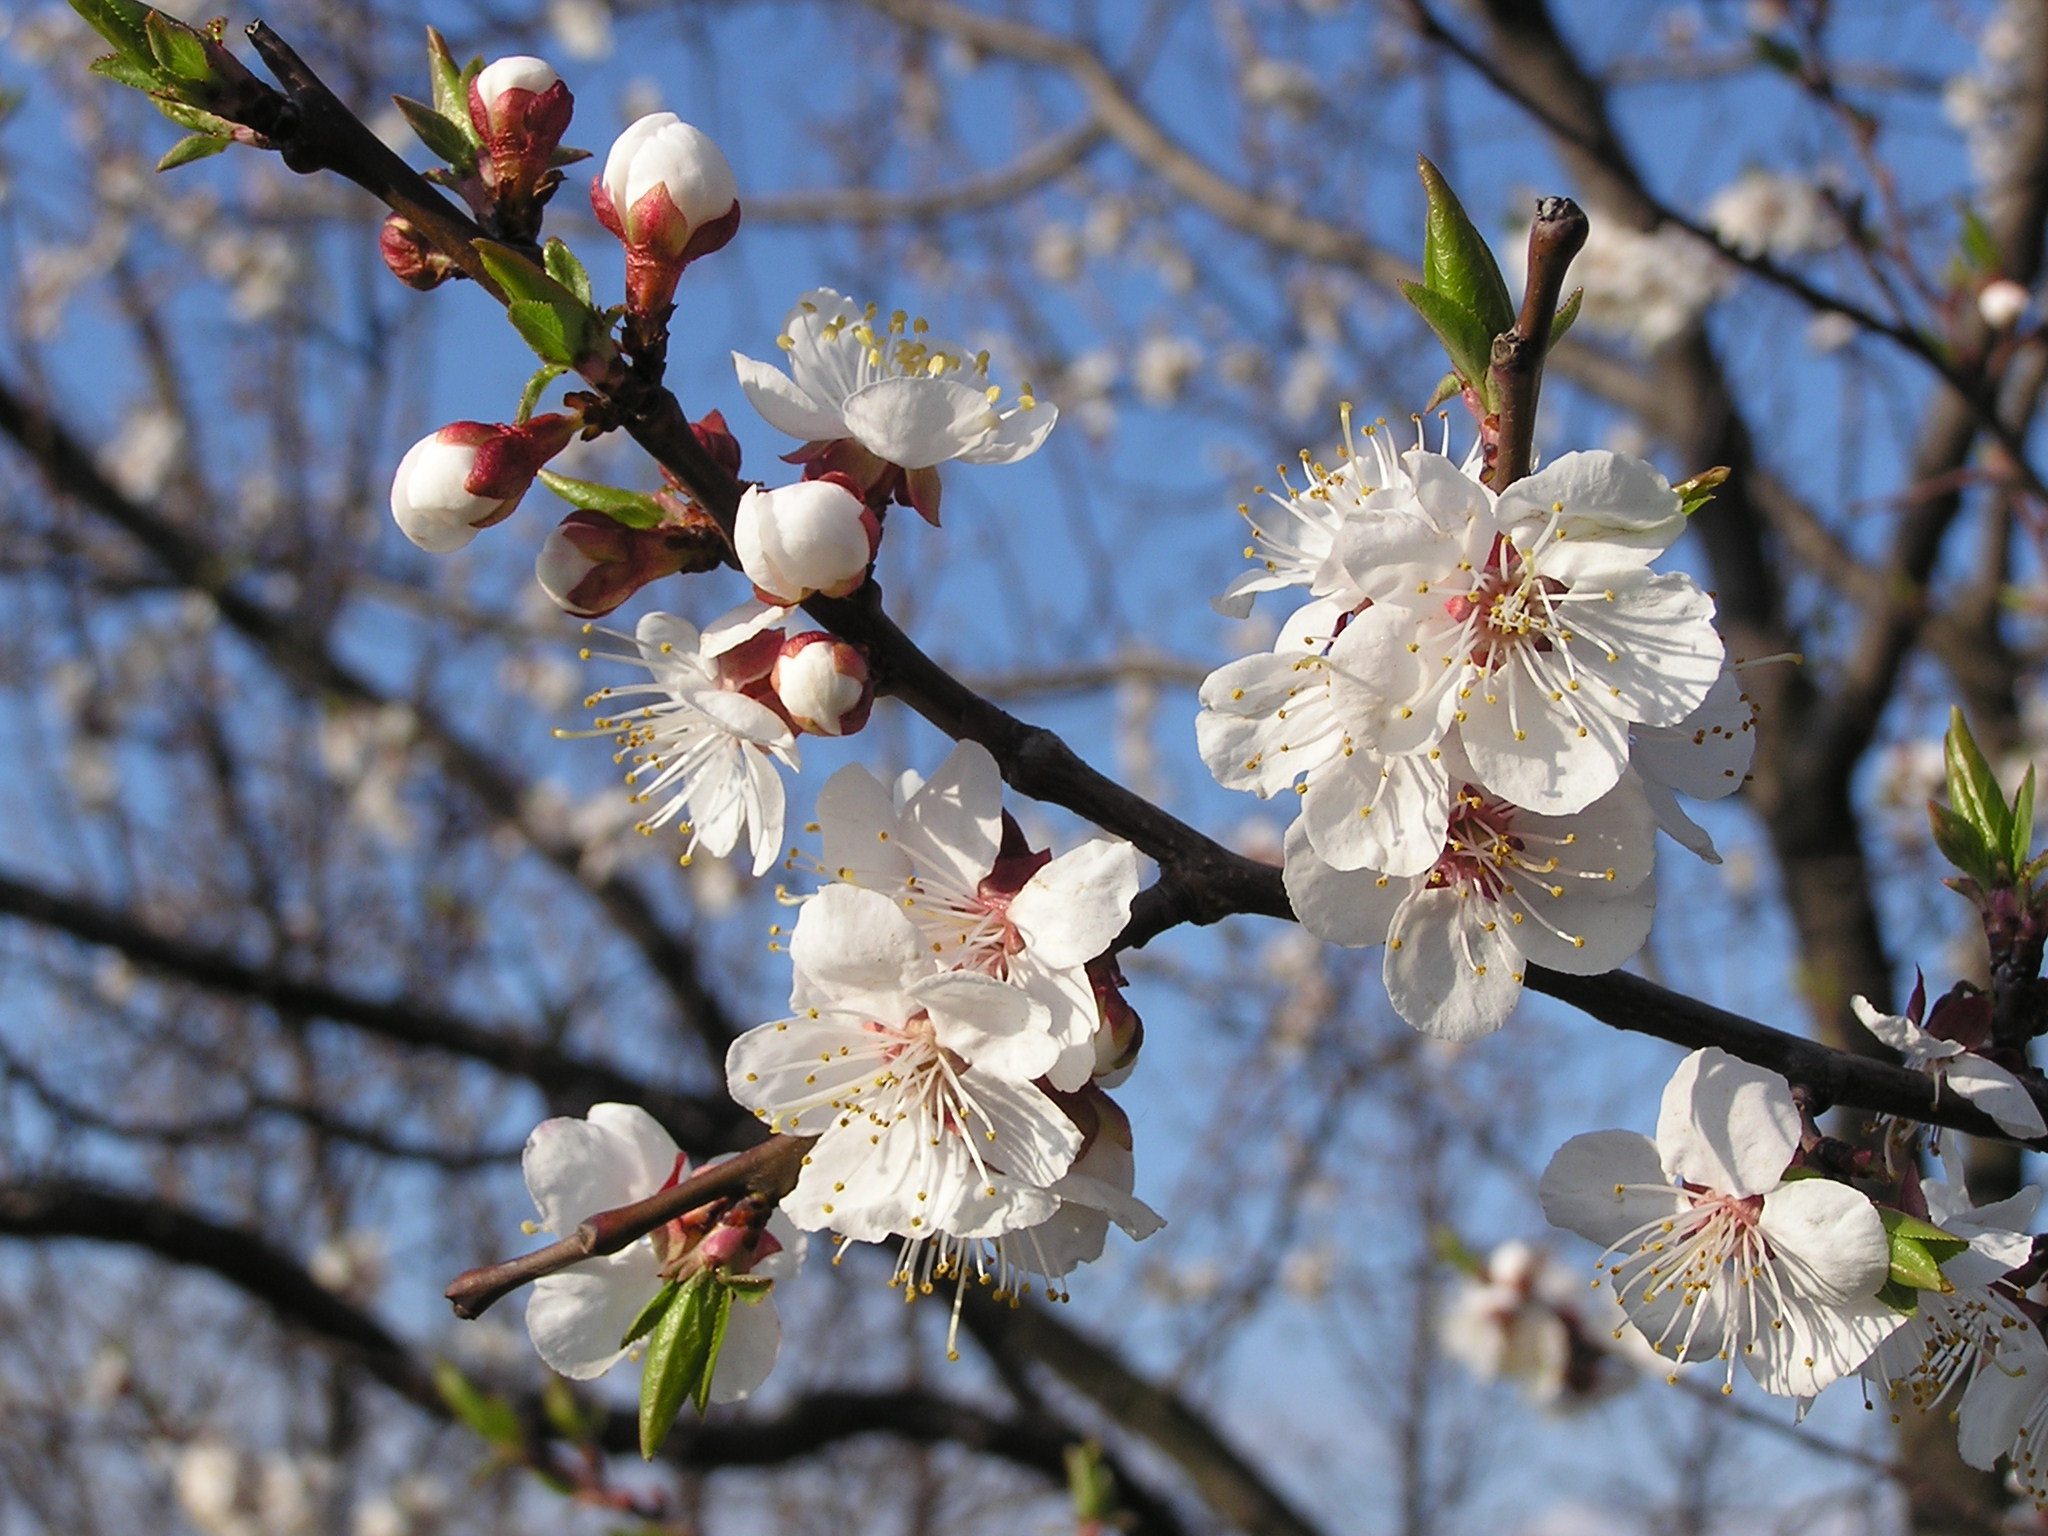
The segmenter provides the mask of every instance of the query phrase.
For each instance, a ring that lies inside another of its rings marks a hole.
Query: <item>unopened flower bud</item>
[[[1979,292],[1977,301],[1980,315],[1986,325],[1995,330],[2007,330],[2018,321],[2030,303],[2029,291],[2022,284],[2007,278],[2000,278],[1987,283]]]
[[[398,214],[386,218],[379,237],[380,252],[387,266],[400,281],[417,290],[428,291],[461,274],[453,260],[433,247],[415,225]]]
[[[672,528],[631,528],[600,512],[580,509],[569,514],[546,539],[536,559],[535,578],[557,606],[573,616],[591,618],[610,613],[652,580],[702,566],[693,541]]]
[[[708,136],[669,112],[646,115],[630,126],[611,147],[602,175],[592,183],[592,206],[601,224],[626,246],[628,305],[637,314],[655,314],[668,308],[680,273],[689,262],[722,248],[737,230],[741,215],[735,178],[722,152]]]
[[[802,731],[831,736],[853,734],[865,726],[875,694],[864,649],[827,633],[814,631],[796,635],[783,643],[771,674],[771,684],[790,721]]]
[[[1112,957],[1106,955],[1088,963],[1086,971],[1094,992],[1100,1021],[1094,1040],[1096,1055],[1095,1080],[1106,1087],[1115,1087],[1127,1077],[1134,1066],[1143,1042],[1143,1021],[1123,995],[1124,977]]]
[[[741,498],[736,517],[734,547],[743,571],[754,584],[763,601],[791,606],[816,593],[842,597],[859,587],[880,543],[881,525],[859,496],[836,476],[770,490],[751,488]]]
[[[556,152],[573,114],[573,99],[565,83],[543,59],[522,55],[499,59],[482,70],[471,83],[467,105],[472,125],[483,142],[476,172],[498,223],[506,232],[526,237],[538,232],[539,210],[559,183],[561,174],[555,170]]]
[[[390,504],[401,531],[418,546],[433,553],[448,553],[469,543],[477,530],[509,518],[544,463],[566,446],[581,424],[574,416],[546,415],[516,426],[457,421],[418,442],[403,457],[394,475]]]
[[[728,474],[737,479],[742,463],[741,446],[730,430],[721,411],[713,409],[691,425],[694,434],[711,459]]]

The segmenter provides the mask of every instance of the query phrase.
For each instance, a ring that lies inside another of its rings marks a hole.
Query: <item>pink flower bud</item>
[[[536,579],[556,605],[573,616],[591,618],[609,614],[649,582],[677,573],[696,562],[693,542],[669,528],[629,528],[601,512],[578,510],[568,515],[548,536],[536,560]]]
[[[709,137],[669,112],[650,114],[631,125],[613,145],[601,176],[592,181],[592,204],[597,217],[626,246],[628,303],[636,313],[653,314],[668,308],[680,273],[689,262],[722,248],[736,232],[741,216],[736,181],[723,154]]]
[[[442,428],[409,448],[395,472],[391,494],[392,513],[402,532],[419,547],[434,553],[451,552],[469,543],[477,530],[508,518],[530,486],[540,467],[567,444],[581,424],[575,417],[548,414],[516,427],[461,421]]]
[[[423,291],[431,290],[460,273],[454,262],[432,246],[411,222],[393,213],[385,221],[379,236],[380,253],[391,272],[408,286]]]
[[[862,500],[840,477],[829,477],[772,490],[752,487],[743,495],[737,513],[733,544],[742,569],[764,601],[791,606],[816,593],[842,597],[859,587],[880,543],[881,525]]]
[[[1985,324],[1995,330],[2005,330],[2015,324],[2025,312],[2030,301],[2028,290],[2017,282],[2004,277],[1988,282],[1978,293],[1978,311]]]
[[[1094,1078],[1105,1087],[1115,1087],[1130,1074],[1143,1043],[1143,1021],[1123,995],[1124,977],[1112,956],[1103,956],[1087,964],[1086,971],[1096,998],[1099,1022],[1094,1041],[1096,1056]],[[1124,1145],[1129,1145],[1127,1127]]]
[[[492,62],[471,82],[468,105],[472,125],[484,143],[477,170],[485,188],[499,201],[522,205],[546,200],[541,190],[573,111],[573,99],[565,83],[545,61],[533,56],[512,56]],[[549,192],[558,181],[557,177],[544,183]]]
[[[801,730],[822,735],[837,736],[855,733],[866,724],[875,693],[864,649],[824,632],[805,632],[784,642],[771,674],[772,687],[791,722]]]

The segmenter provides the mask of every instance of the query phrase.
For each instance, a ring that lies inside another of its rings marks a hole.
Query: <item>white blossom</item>
[[[673,615],[649,612],[637,624],[631,654],[606,653],[606,658],[646,667],[650,681],[600,688],[587,703],[607,709],[588,732],[557,731],[557,736],[613,736],[636,804],[654,804],[637,828],[648,834],[688,813],[681,829],[689,838],[684,862],[700,847],[723,858],[745,837],[753,850],[755,876],[765,874],[780,853],[785,821],[785,793],[775,763],[799,766],[790,723],[760,698],[782,642],[776,624],[786,610],[750,603],[702,631]]]
[[[833,1229],[851,1241],[948,1235],[967,1241],[1037,1225],[1054,1215],[1060,1200],[1050,1189],[1071,1168],[1081,1134],[1053,1100],[1035,1085],[1061,1055],[1044,1006],[1018,988],[978,972],[936,969],[926,940],[890,896],[848,885],[832,885],[807,900],[791,939],[794,1016],[749,1030],[727,1052],[727,1080],[732,1096],[775,1131],[818,1137],[783,1208],[803,1230]]]
[[[860,586],[881,539],[880,524],[858,495],[838,479],[818,479],[771,490],[756,486],[742,494],[736,516],[734,548],[742,570],[764,600],[792,606],[816,593],[843,597]]]
[[[812,445],[851,440],[884,463],[910,471],[927,470],[949,460],[980,464],[1014,463],[1036,451],[1057,421],[1056,408],[1036,400],[1025,386],[1014,405],[1001,409],[999,391],[988,381],[988,356],[931,337],[925,323],[898,311],[882,322],[875,305],[861,306],[831,289],[809,290],[788,313],[779,340],[789,372],[734,352],[734,367],[747,398],[772,427]]]
[[[1906,1318],[1875,1298],[1891,1269],[1889,1240],[1875,1206],[1860,1192],[1827,1178],[1784,1176],[1800,1143],[1801,1115],[1783,1080],[1713,1047],[1687,1055],[1665,1089],[1655,1140],[1623,1130],[1575,1136],[1554,1156],[1539,1185],[1544,1210],[1551,1222],[1604,1245],[1602,1264],[1634,1326],[1672,1363],[1725,1360],[1728,1391],[1738,1357],[1767,1392],[1808,1398],[1859,1366]]]
[[[1749,257],[1765,256],[1782,261],[1825,250],[1840,240],[1840,225],[1818,187],[1808,179],[1753,167],[1715,194],[1706,207],[1706,221],[1728,246]]]
[[[1335,869],[1316,855],[1302,821],[1286,837],[1284,880],[1291,903],[1304,927],[1321,939],[1351,947],[1387,945],[1382,974],[1390,1000],[1407,1023],[1431,1036],[1462,1043],[1499,1029],[1519,1000],[1530,960],[1571,974],[1596,974],[1620,966],[1642,946],[1654,913],[1654,835],[1650,809],[1633,774],[1592,805],[1568,817],[1546,817],[1514,806],[1472,784],[1449,743],[1451,806],[1446,832],[1433,865],[1406,876]]]
[[[583,1261],[536,1281],[527,1304],[527,1327],[538,1354],[551,1369],[578,1381],[601,1375],[628,1353],[622,1339],[668,1277],[704,1266],[776,1280],[793,1276],[803,1261],[805,1240],[779,1211],[759,1234],[746,1233],[738,1243],[725,1241],[727,1229],[687,1212],[614,1254]],[[522,1158],[523,1172],[544,1229],[566,1237],[587,1217],[648,1197],[689,1177],[689,1162],[659,1123],[637,1104],[599,1103],[584,1118],[560,1117],[543,1121],[529,1137]],[[779,1351],[780,1323],[772,1294],[753,1303],[733,1304],[710,1388],[712,1402],[743,1400],[765,1381]]]
[[[1937,1094],[1943,1087],[1991,1117],[2010,1135],[2028,1139],[2048,1135],[2048,1125],[2030,1093],[2012,1072],[1966,1049],[1962,1043],[1937,1037],[1909,1017],[1882,1013],[1860,994],[1850,1000],[1857,1019],[1882,1042],[1901,1052],[1908,1068],[1928,1073],[1937,1083]]]
[[[893,793],[858,763],[841,769],[822,787],[816,804],[824,870],[836,879],[888,895],[937,965],[984,974],[1019,988],[1045,1011],[1045,1027],[1058,1052],[1043,1070],[1054,1088],[1079,1089],[1093,1073],[1099,1014],[1086,963],[1106,951],[1127,922],[1139,882],[1138,853],[1126,842],[1104,838],[1091,839],[1057,857],[1029,849],[1002,811],[1002,780],[994,759],[979,743],[960,742],[928,782],[905,776]]]

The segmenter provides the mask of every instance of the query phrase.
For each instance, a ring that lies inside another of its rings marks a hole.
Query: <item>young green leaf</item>
[[[402,96],[394,96],[393,101],[415,134],[430,153],[457,170],[467,170],[475,165],[477,151],[469,136],[457,125],[425,104]]]
[[[530,419],[543,393],[552,382],[570,371],[562,365],[549,363],[541,366],[530,378],[523,391],[515,417],[515,422],[522,425]]]
[[[204,134],[192,134],[183,138],[161,157],[156,166],[158,172],[165,172],[182,165],[220,153],[229,148],[233,141],[226,137]]]
[[[72,7],[104,39],[128,56],[142,60],[150,57],[146,28],[151,8],[134,0],[71,0]]]
[[[91,72],[125,86],[148,93],[158,89],[158,81],[152,67],[125,54],[113,54],[94,59],[88,66]]]
[[[468,134],[472,147],[480,147],[481,141],[469,120],[467,87],[461,70],[439,31],[430,26],[427,30],[427,38],[434,109],[444,120],[457,125]]]
[[[1723,465],[1696,474],[1672,488],[1681,498],[1681,511],[1684,516],[1689,517],[1714,499],[1714,492],[1729,478],[1730,470]]]
[[[1478,316],[1456,300],[1418,284],[1403,281],[1399,289],[1437,335],[1457,373],[1480,394],[1483,403],[1491,410],[1489,366],[1492,336]]]
[[[1445,373],[1439,381],[1423,409],[1425,414],[1433,412],[1445,402],[1459,395],[1464,387],[1464,381],[1456,371]]]
[[[625,526],[644,529],[659,526],[667,515],[651,495],[590,481],[575,479],[544,469],[539,472],[539,480],[558,496],[580,509],[598,512]]]
[[[1932,836],[1938,850],[1950,864],[1982,885],[1990,884],[1993,856],[1980,831],[1948,807],[1931,800],[1928,805]]]
[[[159,67],[169,79],[195,85],[211,82],[217,74],[202,33],[156,10],[150,10],[145,21],[145,34],[150,53]]]
[[[437,1390],[455,1417],[492,1446],[503,1448],[517,1445],[520,1433],[517,1415],[511,1404],[502,1398],[482,1391],[473,1384],[453,1362],[444,1359],[434,1362],[433,1379]]]
[[[507,304],[507,317],[521,336],[544,362],[568,368],[574,364],[577,353],[571,342],[568,325],[560,308],[539,301],[520,299]]]
[[[1978,747],[1959,708],[1952,708],[1950,726],[1943,743],[1950,808],[1981,835],[1984,846],[1994,857],[2002,856],[2011,841],[2011,814],[1994,773]]]
[[[587,270],[571,249],[561,239],[551,237],[542,248],[545,270],[586,305],[592,304],[592,288]]]
[[[1939,1266],[1925,1246],[1913,1238],[1892,1233],[1890,1243],[1890,1263],[1889,1278],[1896,1283],[1917,1289],[1948,1293],[1954,1288],[1941,1274]]]
[[[2007,858],[2010,868],[2016,872],[2027,866],[2031,849],[2035,802],[2035,772],[2031,764],[2026,771],[2015,797],[2010,818]]]
[[[1961,225],[1961,249],[1964,260],[1973,274],[1996,272],[2001,264],[1998,246],[1983,218],[1967,202],[1960,203]]]
[[[694,1401],[701,1412],[708,1401],[710,1382],[730,1312],[731,1292],[702,1270],[685,1281],[649,1334],[639,1417],[640,1442],[643,1458],[651,1460],[664,1442],[684,1401]]]
[[[1495,258],[1446,180],[1427,158],[1418,156],[1418,168],[1427,196],[1424,248],[1425,286],[1470,311],[1484,329],[1489,348],[1493,336],[1511,329],[1516,319],[1513,301]]]
[[[1584,297],[1583,286],[1574,289],[1555,313],[1547,344],[1553,347],[1566,335],[1579,317]]]
[[[681,1289],[680,1282],[671,1280],[666,1282],[642,1309],[622,1336],[620,1343],[620,1349],[629,1348],[649,1333],[666,1313]]]
[[[1887,1207],[1878,1207],[1880,1215],[1889,1234],[1909,1238],[1923,1246],[1938,1263],[1946,1263],[1969,1248],[1969,1241],[1927,1221]]]
[[[1886,1306],[1909,1317],[1917,1313],[1919,1302],[1919,1291],[1888,1278],[1876,1293],[1876,1299]]]

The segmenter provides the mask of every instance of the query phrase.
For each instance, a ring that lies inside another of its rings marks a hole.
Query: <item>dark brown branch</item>
[[[900,191],[856,187],[762,195],[749,194],[743,206],[747,224],[830,224],[864,226],[927,221],[998,206],[1026,194],[1076,168],[1105,138],[1105,129],[1092,116],[1023,153],[1012,164],[967,177],[947,186]]]
[[[1535,428],[1544,366],[1552,325],[1570,265],[1585,243],[1589,227],[1585,213],[1567,197],[1540,198],[1528,236],[1527,285],[1514,329],[1494,339],[1489,368],[1498,407],[1497,451],[1485,477],[1493,489],[1500,492],[1528,474],[1533,461]]]

